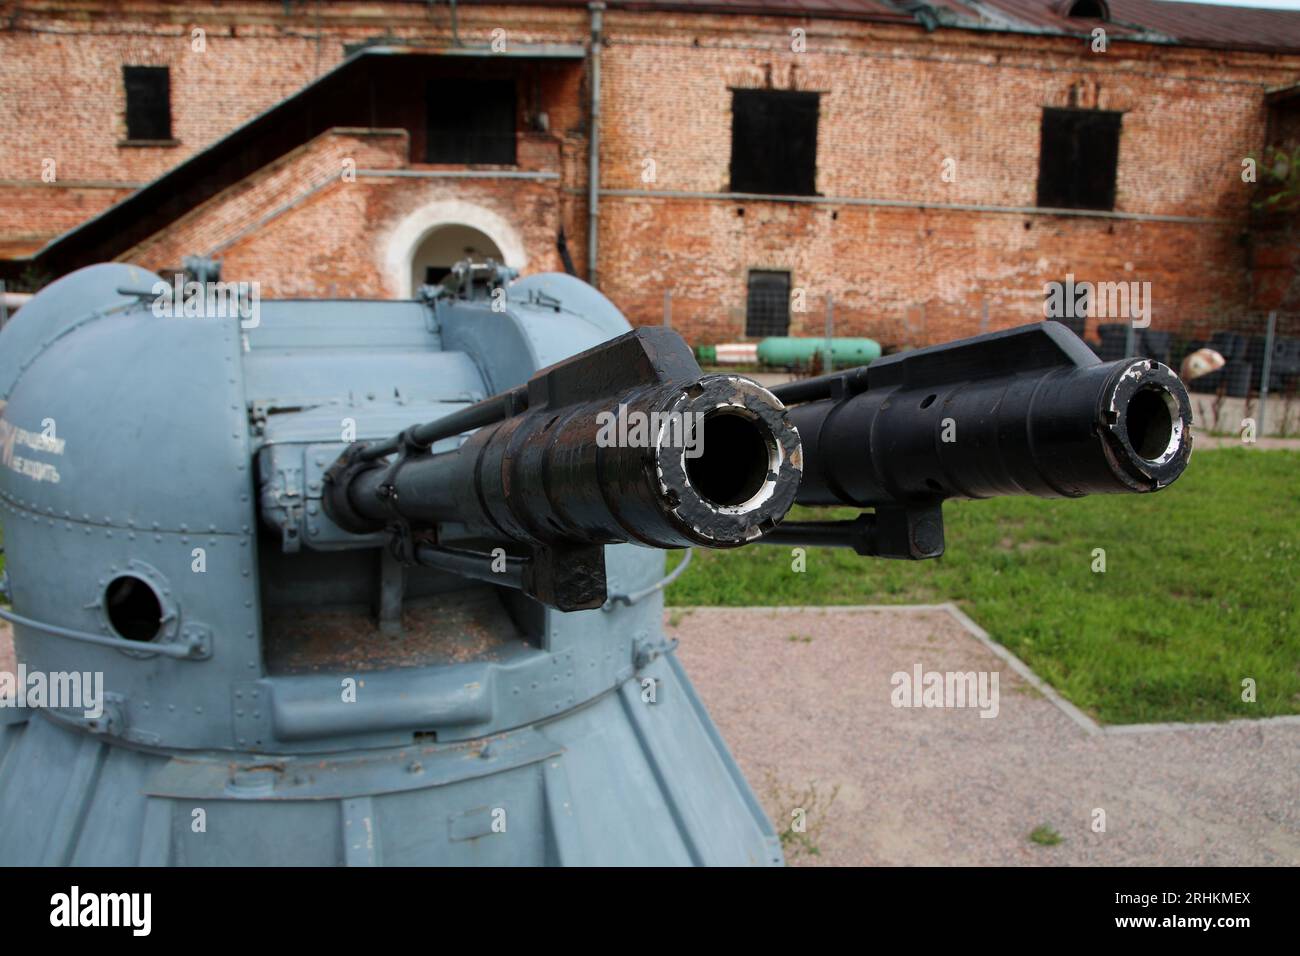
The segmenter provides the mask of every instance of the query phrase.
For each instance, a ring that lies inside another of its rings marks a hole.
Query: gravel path
[[[16,665],[12,640],[11,626],[5,621],[0,621],[0,672],[14,673]]]
[[[1163,732],[1089,734],[1017,675],[942,610],[671,609],[668,630],[680,639],[679,657],[779,831],[789,825],[793,808],[803,805],[808,819],[804,841],[786,843],[791,864],[1129,865],[1300,864],[1300,723],[1243,721]],[[999,671],[1000,708],[996,719],[981,718],[977,709],[894,708],[890,675],[919,665],[926,671]],[[1028,837],[1040,825],[1058,832],[1062,842],[1042,846]],[[1105,811],[1105,833],[1091,829],[1096,809]]]

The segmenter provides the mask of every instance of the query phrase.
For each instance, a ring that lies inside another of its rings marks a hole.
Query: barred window
[[[748,274],[748,289],[746,313],[746,337],[784,336],[788,331],[791,274],[785,271],[750,270]]]

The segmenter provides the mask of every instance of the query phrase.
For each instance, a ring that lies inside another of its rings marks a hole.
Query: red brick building
[[[30,0],[0,3],[0,277],[27,288],[91,262],[118,259],[170,273],[190,254],[220,258],[225,279],[261,282],[263,296],[404,296],[466,254],[493,255],[526,272],[570,268],[593,281],[636,322],[659,322],[670,291],[673,324],[697,343],[775,332],[820,333],[826,296],[833,296],[837,332],[873,335],[891,344],[937,340],[1041,318],[1044,283],[1062,279],[1150,282],[1153,322],[1169,326],[1255,306],[1261,284],[1286,299],[1293,260],[1252,247],[1248,161],[1291,127],[1288,89],[1300,81],[1300,14],[1134,0],[724,0],[713,2],[309,2],[257,0],[181,4],[148,0]]]

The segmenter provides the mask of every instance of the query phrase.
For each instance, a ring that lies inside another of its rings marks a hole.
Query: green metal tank
[[[762,364],[772,366],[794,366],[811,364],[814,356],[826,353],[827,339],[823,337],[796,337],[784,336],[766,338],[759,343],[757,351],[759,360]],[[882,353],[881,345],[874,340],[867,338],[832,337],[829,342],[834,367],[848,367],[866,365],[880,357]]]

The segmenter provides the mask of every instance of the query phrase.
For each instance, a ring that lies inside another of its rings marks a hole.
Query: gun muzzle
[[[1185,388],[1169,368],[1149,359],[1127,359],[1083,367],[1063,367],[956,381],[919,383],[870,389],[843,401],[828,400],[795,406],[788,413],[805,446],[805,476],[798,497],[799,504],[862,506],[952,498],[983,498],[1006,495],[1077,497],[1089,494],[1149,492],[1167,486],[1183,472],[1191,452],[1191,411]]]
[[[894,355],[861,369],[778,387],[773,393],[792,407],[787,412],[804,445],[804,474],[796,502],[816,506],[852,506],[875,509],[851,522],[786,522],[764,541],[774,544],[824,544],[855,548],[860,554],[912,559],[938,557],[944,547],[940,506],[945,499],[1003,496],[1076,497],[1090,494],[1151,492],[1167,486],[1183,472],[1191,453],[1191,411],[1187,393],[1173,371],[1158,362],[1136,357],[1102,364],[1081,340],[1059,323],[1048,322]]]
[[[416,525],[455,524],[464,536],[542,544],[557,542],[599,544],[633,541],[660,548],[699,546],[718,548],[740,546],[775,526],[794,501],[801,464],[798,435],[785,420],[782,405],[759,385],[735,376],[712,375],[687,384],[654,385],[630,390],[615,397],[555,409],[548,404],[475,431],[457,450],[409,458],[396,467],[375,460],[345,482],[334,484],[332,513],[354,515],[349,524],[359,531],[382,529],[396,515]],[[338,508],[338,495],[346,494],[346,504]]]

